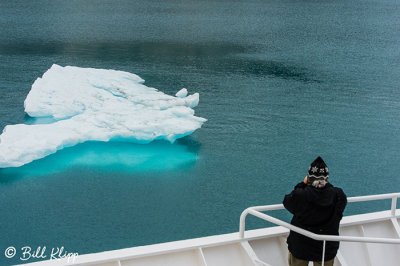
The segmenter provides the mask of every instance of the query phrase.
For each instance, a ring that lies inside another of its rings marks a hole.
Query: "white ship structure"
[[[297,227],[271,216],[268,211],[284,209],[282,204],[263,206],[250,207],[244,210],[240,218],[240,225],[239,232],[171,242],[76,256],[73,262],[69,259],[43,261],[24,265],[44,266],[49,265],[85,265],[108,266],[246,266],[250,265],[265,266],[286,266],[288,253],[286,241],[290,229],[317,240],[321,240],[321,245],[325,245],[325,241],[340,241],[340,248],[335,259],[335,266],[400,266],[400,210],[396,207],[400,193],[387,194],[373,195],[347,198],[349,203],[382,200],[391,201],[391,209],[381,211],[342,217],[339,236],[325,235],[318,235]],[[273,227],[245,231],[245,220],[249,214],[277,225]]]

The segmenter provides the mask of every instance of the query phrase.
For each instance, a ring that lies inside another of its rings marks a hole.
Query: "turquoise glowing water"
[[[343,188],[349,196],[400,191],[399,171],[400,127],[400,51],[399,2],[394,0],[372,1],[231,1],[165,1],[158,3],[147,1],[1,1],[0,9],[0,129],[9,124],[33,123],[24,113],[23,102],[33,82],[54,64],[116,69],[135,73],[146,80],[146,84],[171,95],[183,87],[200,94],[200,102],[195,114],[209,119],[199,131],[172,144],[163,142],[141,145],[121,142],[81,144],[20,168],[0,170],[0,254],[10,245],[19,249],[24,246],[66,247],[69,251],[86,253],[237,231],[240,212],[248,206],[279,203],[297,182],[303,179],[310,162],[319,154],[325,159],[330,169],[332,183]],[[391,203],[352,206],[346,210],[347,214],[373,210]],[[17,258],[10,260],[0,255],[0,265],[22,262]],[[254,228],[265,225],[250,218],[249,226]]]

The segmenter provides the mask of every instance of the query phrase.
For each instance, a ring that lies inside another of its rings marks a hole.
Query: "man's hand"
[[[308,182],[308,175],[306,175],[303,181],[306,185]]]

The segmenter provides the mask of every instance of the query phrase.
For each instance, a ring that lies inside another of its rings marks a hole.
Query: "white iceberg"
[[[157,139],[165,139],[172,142],[179,138],[190,134],[202,126],[206,119],[195,116],[192,108],[196,107],[199,101],[199,93],[187,96],[187,90],[183,89],[177,93],[177,97],[167,95],[155,89],[143,85],[144,81],[139,76],[126,72],[120,71],[53,65],[43,76],[35,81],[25,101],[25,112],[32,117],[50,117],[54,119],[54,123],[29,125],[23,124],[6,126],[0,137],[0,168],[20,166],[54,153],[58,150],[88,141],[94,141],[127,140],[138,143],[148,143]]]

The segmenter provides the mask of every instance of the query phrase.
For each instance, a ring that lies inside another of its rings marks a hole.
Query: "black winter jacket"
[[[316,188],[310,185],[307,185],[302,182],[295,186],[294,190],[289,194],[285,196],[283,203],[286,209],[293,214],[291,224],[307,230],[317,234],[338,235],[339,224],[343,214],[347,202],[347,198],[342,189],[334,187],[329,182],[322,188]],[[321,261],[322,257],[323,241],[314,240],[292,231],[287,239],[288,248],[294,257],[304,260],[311,261]],[[336,255],[339,247],[339,242],[326,241],[325,261],[333,259]]]

